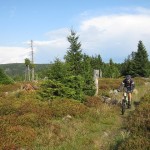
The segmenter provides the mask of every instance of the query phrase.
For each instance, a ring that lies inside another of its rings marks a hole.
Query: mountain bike
[[[129,105],[128,104],[129,100],[128,102],[128,96],[126,92],[124,92],[123,95],[123,97],[121,105],[121,110],[123,116],[127,107],[128,108]]]

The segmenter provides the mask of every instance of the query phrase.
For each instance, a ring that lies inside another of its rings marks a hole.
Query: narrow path
[[[137,89],[138,93],[132,95],[132,99],[133,99],[131,108],[130,109],[126,109],[126,110],[124,115],[121,115],[121,110],[119,115],[121,123],[120,129],[119,127],[118,130],[115,131],[115,130],[111,132],[111,134],[109,136],[109,142],[111,137],[111,144],[110,142],[109,148],[108,148],[104,150],[117,150],[116,146],[117,142],[118,142],[125,139],[125,138],[130,136],[130,133],[124,129],[124,122],[125,120],[129,115],[132,111],[134,111],[136,106],[134,105],[137,104],[140,102],[142,96],[143,97],[145,95],[150,88],[150,84],[147,84],[143,85],[139,87],[137,87]],[[106,139],[107,141],[107,138]]]

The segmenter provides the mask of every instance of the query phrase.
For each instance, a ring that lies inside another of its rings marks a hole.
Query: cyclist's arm
[[[118,90],[118,91],[122,91],[124,87],[125,83],[123,82],[122,82],[119,87]]]

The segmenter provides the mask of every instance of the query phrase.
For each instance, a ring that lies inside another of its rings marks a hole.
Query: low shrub
[[[64,97],[68,98],[72,98],[80,100],[80,95],[74,88],[74,87],[65,86],[64,84],[58,81],[55,81],[49,80],[41,84],[41,90],[39,92],[39,96],[41,97],[38,97],[42,100],[46,100],[60,98]],[[70,84],[72,84],[71,82]],[[78,87],[77,89],[79,89]]]
[[[104,90],[109,90],[112,89],[110,90],[114,89],[118,89],[118,88],[120,85],[123,79],[119,79],[109,78],[103,78],[99,79],[99,89]]]
[[[86,97],[85,101],[84,102],[85,105],[89,107],[98,107],[102,105],[102,102],[99,97]]]
[[[126,140],[119,146],[117,150],[127,150],[125,149],[132,150],[148,150],[150,145],[150,140],[148,140],[148,138],[141,136],[132,136]]]
[[[18,124],[25,126],[35,127],[39,126],[38,122],[38,118],[37,114],[33,113],[27,113],[25,114],[24,114],[18,117]]]
[[[87,112],[88,110],[86,106],[78,101],[74,100],[64,99],[58,99],[60,100],[55,99],[55,101],[54,99],[50,108],[52,110],[53,116],[58,117],[63,117],[67,115],[76,116],[81,116]]]
[[[148,82],[143,78],[140,77],[136,77],[135,76],[134,81],[136,84],[136,86],[140,86],[145,84],[145,82]]]
[[[16,108],[13,106],[12,101],[9,101],[6,99],[2,101],[0,101],[0,116],[5,115],[12,114],[16,112]]]
[[[6,132],[5,136],[3,133],[3,138],[1,135],[0,138],[0,149],[8,150],[17,149],[25,149],[23,148],[31,149],[33,145],[34,142],[33,142],[36,138],[36,132],[31,127],[27,127],[18,125],[14,126],[8,126],[5,128],[7,132]]]

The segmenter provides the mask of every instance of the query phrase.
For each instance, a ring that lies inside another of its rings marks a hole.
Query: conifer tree
[[[104,72],[104,76],[107,77],[112,78],[116,78],[120,76],[120,74],[119,70],[117,66],[113,61],[111,58],[109,61],[109,64],[105,64],[104,67],[105,68]]]
[[[127,60],[126,58],[123,64],[122,65],[121,70],[121,74],[125,76],[129,74],[133,76],[135,76],[135,71],[133,67],[134,67],[135,61],[134,63],[134,58],[133,53],[135,52],[132,52],[132,54],[128,56]]]
[[[61,81],[62,82],[67,75],[68,75],[67,70],[66,64],[63,62],[58,58],[57,57],[53,64],[51,64],[51,66],[47,74],[48,75],[48,79],[53,80]]]
[[[102,70],[103,68],[103,64],[102,59],[100,55],[101,54],[94,56],[91,57],[91,64],[92,68],[98,70]]]
[[[71,71],[71,74],[74,75],[80,75],[82,70],[82,63],[83,57],[81,48],[81,44],[82,43],[78,42],[79,36],[77,36],[75,32],[72,29],[71,31],[71,36],[70,34],[67,38],[69,43],[70,43],[70,47],[68,49],[67,53],[64,58],[66,62],[69,66],[69,71]]]
[[[83,74],[84,82],[84,86],[83,90],[85,94],[91,96],[95,94],[95,90],[96,91],[94,82],[93,77],[93,69],[91,65],[91,59],[88,55],[84,54],[83,57]]]
[[[134,60],[134,64],[133,68],[135,71],[136,75],[142,76],[144,77],[148,76],[149,69],[148,68],[149,63],[148,56],[145,46],[144,46],[142,41],[139,41],[138,46],[137,52],[135,54]]]
[[[67,38],[70,44],[70,46],[68,49],[67,53],[64,58],[66,62],[62,62],[58,59],[57,58],[53,65],[52,63],[50,70],[49,69],[48,79],[42,86],[42,91],[40,92],[40,96],[45,98],[52,97],[50,98],[63,97],[72,98],[80,101],[84,100],[84,96],[86,95],[90,95],[91,96],[95,94],[95,86],[93,80],[93,70],[91,67],[90,57],[86,56],[83,57],[82,51],[81,48],[81,44],[82,43],[78,42],[79,36],[77,36],[75,32],[71,30],[71,34]]]

